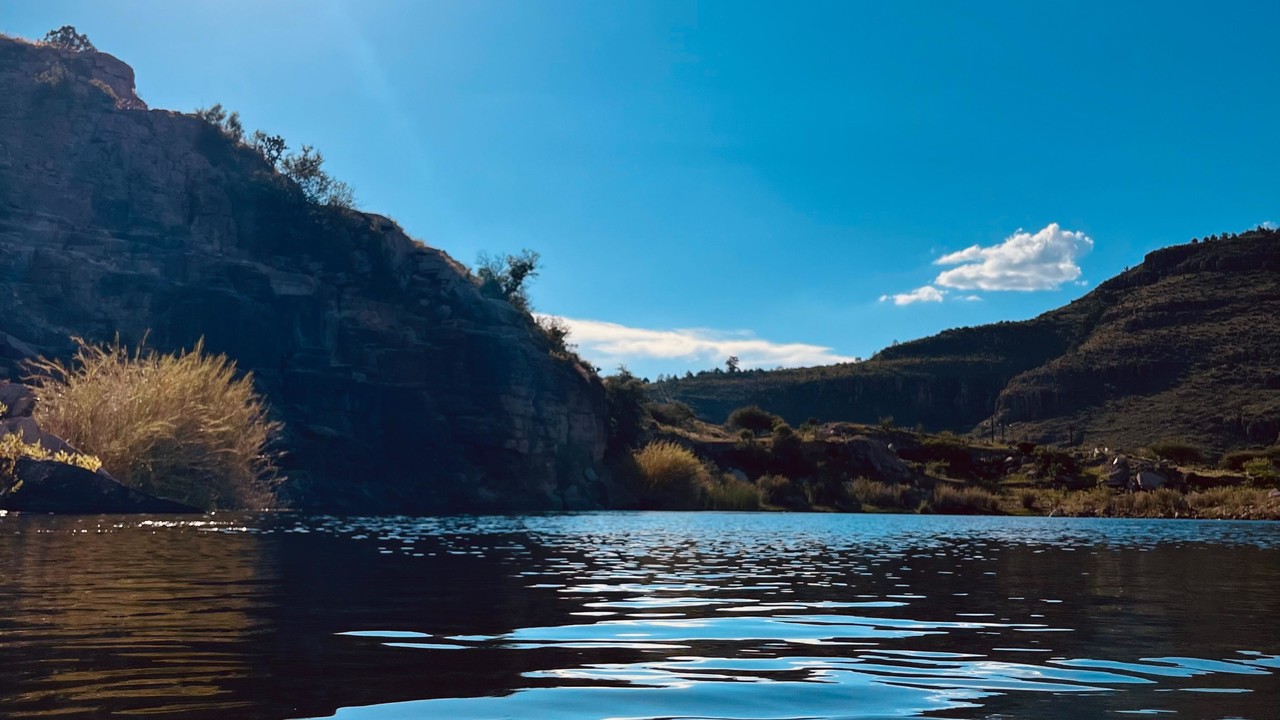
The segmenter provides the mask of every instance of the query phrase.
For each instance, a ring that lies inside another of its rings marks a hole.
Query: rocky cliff
[[[754,402],[797,423],[809,417],[870,423],[891,415],[899,426],[988,433],[993,420],[1009,439],[1135,447],[1170,438],[1186,440],[1210,450],[1276,442],[1280,427],[1280,232],[1259,229],[1231,237],[1169,247],[1149,254],[1140,265],[1106,282],[1075,302],[1027,321],[958,329],[886,349],[865,363],[783,371],[710,374],[652,385],[658,398],[685,401],[707,418],[720,420],[733,408]]]
[[[443,252],[413,240],[388,218],[307,203],[297,188],[258,155],[194,116],[149,109],[134,93],[132,69],[103,52],[74,53],[0,37],[0,277],[0,376],[18,377],[24,356],[68,354],[72,335],[100,341],[116,336],[164,350],[188,347],[203,335],[210,350],[227,354],[252,373],[285,426],[285,499],[298,507],[346,511],[425,511],[585,507],[600,501],[603,491],[596,474],[605,447],[604,393],[596,376],[572,360],[555,356],[529,316],[478,292],[466,269]]]

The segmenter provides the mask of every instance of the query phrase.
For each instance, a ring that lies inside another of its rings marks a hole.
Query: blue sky
[[[746,366],[808,365],[870,355],[884,346],[954,327],[1030,317],[1079,296],[1157,247],[1280,219],[1280,41],[1280,3],[780,2],[380,2],[211,0],[207,2],[0,0],[0,32],[32,38],[69,23],[136,69],[139,94],[154,108],[188,110],[218,102],[241,113],[246,124],[321,148],[333,173],[355,186],[360,207],[394,217],[412,235],[470,264],[480,254],[538,250],[545,266],[530,291],[537,310],[572,319],[581,352],[608,370],[622,361],[644,376],[708,368],[737,353]]]

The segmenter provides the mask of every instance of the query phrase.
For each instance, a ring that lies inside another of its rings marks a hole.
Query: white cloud
[[[1036,232],[1030,233],[1020,230],[996,245],[985,247],[975,245],[960,251],[945,255],[934,262],[938,265],[954,265],[958,266],[941,272],[933,282],[943,287],[965,290],[1014,290],[1027,291],[1056,289],[1065,283],[1077,280],[1082,272],[1076,261],[1091,250],[1094,241],[1082,232],[1064,230],[1055,222]]]
[[[892,300],[895,305],[906,305],[921,302],[942,302],[945,293],[930,285],[926,285],[910,292],[891,295],[884,295],[880,296],[879,301],[884,302]]]
[[[975,295],[958,296],[956,299],[963,301],[981,301],[982,297]]]
[[[602,367],[630,361],[656,359],[721,362],[729,356],[737,356],[743,368],[768,367],[799,367],[851,362],[856,358],[839,355],[829,347],[800,343],[777,343],[761,339],[747,331],[728,333],[704,329],[683,329],[661,330],[630,327],[610,322],[560,317],[570,330],[568,340],[578,346],[579,353]]]
[[[1275,222],[1269,220],[1261,222],[1261,227],[1268,230],[1275,230],[1280,228]]]

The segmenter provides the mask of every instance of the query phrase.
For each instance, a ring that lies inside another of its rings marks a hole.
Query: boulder
[[[1107,468],[1104,482],[1108,487],[1115,488],[1127,488],[1129,484],[1131,476],[1130,466],[1127,459],[1123,456],[1116,456]]]
[[[22,458],[17,461],[15,469],[15,482],[0,494],[0,509],[8,511],[71,514],[153,513],[160,514],[201,513],[199,509],[180,503],[155,497],[126,487],[105,473],[90,471],[76,466],[50,461]]]
[[[893,483],[912,483],[916,478],[916,474],[892,451],[881,441],[864,436],[856,436],[842,443],[843,460],[850,469],[850,475],[863,475],[874,480]]]
[[[28,386],[3,380],[0,384],[0,403],[7,408],[6,412],[0,413],[0,417],[10,418],[29,417],[34,409],[35,397]]]
[[[1159,489],[1165,487],[1169,479],[1165,476],[1150,470],[1145,470],[1137,473],[1135,481],[1135,489],[1139,490],[1148,491]]]
[[[27,444],[38,444],[45,450],[51,453],[63,452],[74,453],[79,452],[63,439],[41,429],[32,417],[25,416],[0,420],[0,438],[15,433]]]

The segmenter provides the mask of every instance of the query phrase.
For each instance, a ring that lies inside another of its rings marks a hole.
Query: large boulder
[[[128,488],[106,474],[59,462],[21,458],[16,462],[14,482],[0,494],[0,510],[26,512],[76,514],[152,513],[156,514],[201,513],[199,509],[169,500],[159,498]]]
[[[1135,490],[1149,491],[1164,488],[1168,483],[1168,479],[1166,476],[1151,470],[1144,470],[1137,474],[1135,482]]]
[[[864,476],[873,480],[894,483],[912,483],[918,476],[901,458],[882,441],[865,436],[859,435],[837,444],[837,463],[852,476]]]
[[[1124,456],[1118,456],[1113,458],[1110,464],[1106,466],[1106,474],[1104,479],[1105,485],[1111,488],[1119,489],[1128,488],[1131,477],[1131,468],[1128,459]]]
[[[34,419],[28,416],[0,419],[0,438],[14,433],[26,444],[30,445],[37,444],[49,453],[65,452],[73,454],[79,451],[61,438],[41,429]]]

